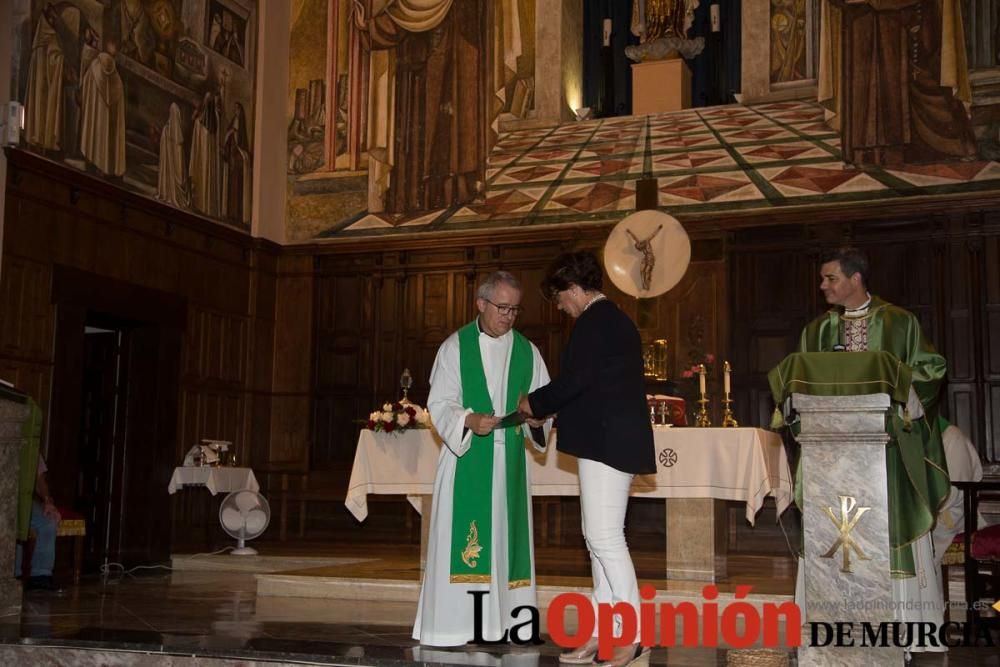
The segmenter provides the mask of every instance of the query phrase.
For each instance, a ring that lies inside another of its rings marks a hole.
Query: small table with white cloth
[[[215,495],[220,492],[228,492],[246,489],[259,492],[259,485],[251,468],[216,466],[180,466],[175,468],[168,485],[168,493],[173,494],[180,488],[186,486],[202,486],[208,489],[211,494]]]
[[[783,445],[778,434],[755,428],[654,428],[657,473],[634,477],[631,496],[664,498],[666,503],[666,578],[711,581],[725,577],[725,548],[728,522],[724,500],[745,501],[747,520],[752,526],[766,496],[774,496],[779,516],[792,501],[792,479]],[[367,494],[404,494],[422,516],[429,517],[430,503],[441,444],[433,430],[412,429],[402,433],[387,434],[361,430],[345,501],[346,508],[361,522],[368,516]],[[529,449],[529,474],[532,496],[579,496],[576,458],[558,452],[554,430],[545,454]],[[425,558],[428,521],[422,523],[421,564]]]

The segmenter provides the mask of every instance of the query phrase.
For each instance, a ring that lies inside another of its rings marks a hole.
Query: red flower
[[[396,421],[390,422],[383,422],[383,430],[388,433],[393,431],[396,427]]]
[[[416,410],[413,408],[409,406],[405,408],[405,412],[412,418],[410,419],[415,419],[416,415]]]
[[[705,362],[709,364],[714,363],[715,359],[715,355],[710,353],[705,355]]]
[[[374,431],[375,429],[375,422],[371,420],[369,420],[366,425],[366,429]]]
[[[691,369],[689,369],[682,371],[682,374],[681,374],[683,378],[689,378],[693,377],[694,373]]]
[[[397,402],[393,404],[393,412],[399,412],[403,410],[403,405]]]

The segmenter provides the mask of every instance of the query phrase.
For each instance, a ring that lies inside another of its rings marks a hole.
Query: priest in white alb
[[[476,300],[479,316],[446,339],[438,351],[431,375],[428,408],[434,427],[443,440],[434,486],[426,566],[412,638],[430,646],[459,646],[475,639],[495,641],[508,637],[510,629],[531,619],[527,611],[513,617],[514,610],[523,606],[537,607],[526,442],[542,450],[548,434],[548,422],[529,420],[525,424],[505,426],[500,418],[515,413],[519,397],[549,382],[549,374],[536,346],[511,328],[520,310],[521,288],[514,275],[498,270],[480,285]],[[527,639],[531,630],[522,629],[517,637]],[[480,627],[474,625],[478,604]]]

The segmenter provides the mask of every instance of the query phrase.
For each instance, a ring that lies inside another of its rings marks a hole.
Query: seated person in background
[[[949,474],[952,481],[981,481],[983,476],[982,464],[975,448],[967,436],[957,427],[949,423],[943,417],[939,417],[945,456],[947,461]],[[932,533],[934,549],[934,558],[939,571],[945,553],[955,536],[964,530],[964,518],[963,495],[959,489],[952,487],[949,495],[938,513],[937,522]]]
[[[30,524],[30,530],[35,539],[34,549],[31,558],[31,569],[29,577],[24,586],[25,590],[45,590],[54,591],[58,590],[52,576],[55,557],[56,534],[61,517],[50,494],[45,475],[47,467],[43,458],[39,455]],[[19,542],[16,548],[15,571],[16,576],[22,575],[22,546]]]

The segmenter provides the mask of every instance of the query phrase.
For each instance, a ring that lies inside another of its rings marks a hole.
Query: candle
[[[699,369],[699,388],[701,396],[704,398],[706,391],[706,372],[704,364],[700,364]]]
[[[611,46],[612,22],[612,18],[604,18],[603,21],[603,46]]]
[[[710,6],[710,18],[711,32],[719,32],[721,29],[721,24],[720,7],[717,3]]]
[[[724,392],[727,399],[731,391],[731,382],[730,377],[731,371],[731,367],[728,361],[724,361]]]

